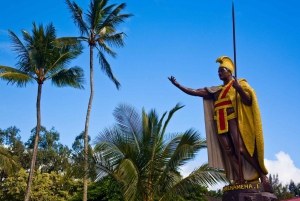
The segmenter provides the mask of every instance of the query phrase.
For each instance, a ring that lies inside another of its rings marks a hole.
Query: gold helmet
[[[229,57],[225,56],[223,56],[219,57],[216,61],[217,62],[221,63],[220,64],[219,68],[224,67],[230,70],[231,72],[231,74],[233,74],[235,70],[235,69],[234,65],[232,61]]]

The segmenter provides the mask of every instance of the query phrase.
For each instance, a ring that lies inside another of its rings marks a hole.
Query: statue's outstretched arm
[[[178,88],[185,93],[189,95],[202,97],[205,98],[210,99],[212,98],[211,93],[210,95],[206,89],[193,89],[182,86],[176,81],[175,77],[171,76],[172,77],[168,77],[168,78],[174,86],[175,85]]]

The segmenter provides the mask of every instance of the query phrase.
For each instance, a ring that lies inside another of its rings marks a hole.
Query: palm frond
[[[161,133],[162,123],[167,112],[164,113],[160,119],[161,120],[158,120],[158,116],[155,113],[156,113],[154,109],[153,111],[154,113],[152,116],[150,113],[149,117],[153,117],[147,122],[150,122],[150,125],[155,126],[151,129],[150,127],[148,130],[149,133],[144,133],[144,136],[148,136],[148,140],[147,138],[143,138],[145,145],[147,142],[147,146],[150,148],[151,152],[151,158],[149,162],[149,163],[154,165],[158,167],[163,167],[164,165],[164,160],[161,155],[162,154],[165,147],[163,141],[162,139],[161,141]],[[155,125],[152,124],[155,123]]]
[[[125,159],[119,165],[117,174],[120,182],[121,181],[122,181],[123,187],[123,194],[125,198],[125,200],[131,200],[135,198],[136,192],[138,188],[137,186],[138,182],[138,177],[139,173],[137,168],[135,167],[135,163],[133,162],[129,159]]]
[[[103,39],[109,46],[122,47],[125,45],[123,38],[123,37],[127,35],[126,34],[122,32],[123,33],[119,33],[112,35],[105,35],[102,37]],[[99,45],[101,45],[100,43]]]
[[[120,161],[124,159],[126,156],[130,155],[128,148],[131,144],[129,142],[127,137],[123,133],[119,131],[117,127],[116,126],[111,128],[106,128],[96,137],[95,142],[95,152],[96,152],[101,155],[101,157],[105,160],[105,164],[108,165],[108,169],[114,169]]]
[[[88,36],[89,34],[88,27],[86,23],[84,22],[83,17],[82,18],[83,13],[82,9],[74,2],[70,3],[72,2],[69,0],[65,0],[65,4],[66,3],[71,14],[74,22],[76,26],[78,26],[81,35],[84,35]]]
[[[0,79],[2,79],[8,81],[7,85],[8,84],[15,84],[19,87],[27,86],[26,85],[27,83],[32,82],[33,82],[34,78],[24,72],[21,71],[12,67],[4,66],[0,66]]]
[[[184,105],[182,105],[179,103],[177,103],[174,108],[172,108],[169,112],[168,117],[164,124],[161,136],[161,139],[163,139],[165,131],[168,125],[168,124],[175,112],[184,107]]]
[[[31,43],[27,42],[27,47],[30,52],[31,57],[33,61],[31,62],[35,64],[35,69],[44,69],[50,66],[52,61],[55,56],[56,58],[57,51],[55,45],[56,31],[54,27],[51,23],[44,28],[42,24],[38,25],[38,26],[34,23],[33,22],[32,39]],[[40,71],[40,76],[43,76],[41,72]]]
[[[161,196],[163,198],[160,200],[172,200],[172,196],[180,195],[187,192],[190,192],[191,187],[195,186],[196,185],[207,187],[215,185],[221,183],[228,183],[228,181],[225,176],[224,171],[211,168],[206,164],[207,163],[203,164],[198,168],[193,171],[190,175],[183,179],[178,180],[173,186],[168,185],[168,186],[165,185],[161,188],[163,188]]]
[[[104,55],[100,50],[98,53],[99,61],[102,71],[113,81],[117,89],[119,89],[121,85],[118,80],[114,77],[112,70],[109,63],[107,61]]]
[[[6,173],[7,174],[11,174],[17,171],[21,166],[17,160],[10,151],[1,146],[0,147],[0,169]]]
[[[105,36],[106,35],[111,36],[109,35],[114,35],[116,31],[113,27],[107,26],[103,26],[99,27],[99,30],[97,30],[96,34],[101,38]]]
[[[114,144],[110,143],[100,143],[97,149],[99,150],[96,152],[101,158],[101,160],[98,160],[96,164],[97,165],[103,169],[101,169],[103,172],[104,168],[106,169],[105,173],[110,173],[114,171],[119,163],[123,160],[124,156],[120,149],[115,149],[116,147]],[[108,148],[106,149],[108,150],[104,150],[104,147]]]
[[[143,140],[142,138],[143,146],[145,146],[149,147],[153,146],[154,140],[154,136],[158,128],[158,116],[155,110],[153,108],[147,115],[144,111],[143,109]]]
[[[10,35],[11,41],[12,39],[13,51],[14,51],[18,53],[18,57],[19,57],[23,60],[24,58],[24,60],[29,58],[29,54],[25,46],[24,45],[14,32],[10,30],[8,30]],[[23,31],[24,35],[26,32]]]
[[[105,142],[109,142],[113,143],[118,140],[120,133],[118,130],[119,129],[115,126],[112,127],[104,128],[96,137],[93,143],[97,146],[98,143]]]
[[[44,75],[45,73],[46,77],[49,72],[51,74],[56,73],[62,69],[67,65],[68,65],[71,60],[76,58],[76,57],[82,53],[83,45],[82,47],[81,43],[76,43],[78,44],[68,45],[64,45],[60,47],[55,49],[53,56],[52,61],[48,67],[47,65],[45,69],[44,70]]]
[[[66,45],[77,45],[81,43],[81,41],[85,40],[83,39],[87,40],[87,38],[85,37],[59,37],[61,38],[57,38],[54,40],[55,46],[59,48]]]
[[[113,113],[114,116],[118,126],[121,131],[122,132],[127,135],[130,141],[134,142],[135,146],[140,150],[140,142],[142,131],[141,120],[140,116],[134,107],[131,106],[126,104],[119,104],[115,109]]]
[[[103,51],[108,54],[114,58],[116,58],[117,54],[116,52],[115,52],[111,49],[104,43],[100,41],[98,41],[98,46],[94,46],[97,48],[98,52],[98,57],[100,53],[101,52]]]
[[[163,149],[163,143],[159,141],[158,141],[160,137],[160,131],[161,125],[165,115],[166,115],[166,111],[160,120],[158,120],[158,115],[157,115],[155,110],[151,110],[149,114],[148,115],[148,122],[149,122],[148,126],[147,133],[144,133],[145,137],[146,135],[148,139],[147,145],[150,152],[149,162],[148,179],[148,183],[147,187],[151,189],[151,192],[154,185],[154,184],[157,179],[158,175],[160,175],[161,170],[158,169],[161,169],[164,165],[164,161],[160,159],[162,158],[160,156]]]
[[[113,10],[106,18],[102,25],[102,27],[104,27],[109,26],[114,28],[119,24],[123,22],[124,22],[125,19],[134,16],[131,14],[119,14],[124,8],[125,10],[126,4],[124,3],[122,3]]]
[[[168,112],[164,112],[158,123],[157,133],[161,135],[162,133],[161,134],[162,124],[164,119],[167,113]],[[159,140],[162,141],[161,139],[163,138],[159,137]]]
[[[53,43],[56,39],[56,32],[55,28],[52,23],[51,23],[47,25],[46,28],[45,33],[45,37],[46,41],[50,41],[48,42]],[[43,27],[42,23],[40,26],[41,27]]]
[[[181,182],[174,186],[174,188],[181,187],[185,185],[192,184],[196,184],[207,187],[219,184],[220,182],[227,183],[228,183],[228,179],[227,179],[224,171],[212,168],[206,163],[204,164],[203,164],[192,172],[192,173],[181,181]]]
[[[20,68],[21,71],[27,72],[32,75],[34,74],[34,71],[35,67],[29,52],[28,50],[15,33],[10,30],[9,29],[10,38],[12,42],[13,50],[13,51],[17,53],[17,57],[19,60],[20,61],[16,64],[21,67]],[[22,33],[25,40],[26,39],[29,41],[33,40],[32,39],[30,35],[25,31],[23,29]]]
[[[113,129],[105,129],[105,132],[102,132],[101,136],[105,135],[110,137],[108,138],[113,142],[101,142],[96,145],[95,150],[95,155],[97,159],[94,166],[97,172],[97,180],[102,177],[106,174],[110,174],[117,180],[122,182],[123,186],[123,191],[124,195],[127,199],[125,200],[130,200],[135,194],[137,188],[138,176],[138,169],[135,164],[130,157],[128,158],[128,144],[119,134]],[[111,136],[112,133],[115,133],[114,137],[118,136],[117,139],[112,139]]]
[[[101,10],[99,10],[99,15],[100,13],[99,17],[100,17],[98,21],[98,24],[94,24],[96,25],[94,27],[96,32],[99,32],[104,26],[105,28],[104,23],[107,18],[111,13],[116,4],[112,4],[105,7],[103,6],[101,6]],[[107,3],[108,2],[105,2],[105,6]]]
[[[197,152],[201,149],[206,148],[206,140],[204,140],[200,138],[200,134],[196,131],[192,129],[188,129],[181,137],[181,138],[168,163],[168,168],[172,170],[183,165],[189,160],[195,157]]]
[[[31,44],[34,44],[34,40],[32,36],[25,30],[22,30],[22,32],[23,38],[27,45],[26,45],[27,47],[25,48],[28,48],[29,51],[31,47],[32,49]],[[36,24],[34,23],[33,22],[33,26],[36,27]]]
[[[206,147],[206,140],[202,140],[199,136],[200,136],[199,133],[191,129],[187,130],[183,135],[179,135],[175,137],[167,144],[163,153],[163,158],[165,158],[166,162],[166,164],[162,174],[157,182],[157,185],[168,181],[168,175],[172,172],[179,172],[179,168],[183,165],[188,161],[194,158],[196,153],[201,149]]]
[[[54,85],[59,86],[57,87],[71,86],[75,88],[84,89],[83,85],[84,81],[84,74],[82,69],[78,67],[74,67],[67,69],[63,69],[61,70],[57,73],[53,74],[49,77]]]
[[[86,16],[87,20],[91,26],[90,29],[96,31],[97,33],[97,27],[101,22],[108,14],[109,11],[110,13],[111,8],[114,7],[114,4],[109,6],[105,7],[108,1],[109,0],[91,0],[88,12]]]
[[[172,197],[175,195],[180,195],[183,193],[178,191],[174,193],[172,190],[174,186],[182,180],[182,177],[179,172],[168,172],[168,173],[165,178],[165,181],[161,182],[157,182],[153,190],[155,191],[155,195],[160,197],[163,198],[159,200],[169,200],[165,198],[168,198]]]

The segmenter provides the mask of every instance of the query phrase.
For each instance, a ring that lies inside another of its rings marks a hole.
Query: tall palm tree
[[[82,45],[74,40],[56,39],[56,31],[54,27],[51,23],[44,28],[42,24],[38,26],[33,22],[32,36],[26,31],[22,29],[22,33],[25,44],[20,40],[15,33],[9,30],[9,33],[12,41],[13,49],[18,54],[18,59],[17,68],[0,65],[0,78],[7,81],[12,84],[15,84],[19,87],[23,87],[30,82],[36,81],[38,85],[37,99],[36,103],[37,117],[37,122],[34,146],[33,150],[27,187],[25,201],[29,200],[32,181],[34,173],[39,137],[41,126],[41,118],[40,107],[42,88],[44,81],[51,80],[52,84],[58,87],[70,86],[76,88],[83,89],[83,79],[84,75],[82,69],[78,67],[66,68],[67,64],[73,59],[77,57],[82,51]]]
[[[123,192],[125,200],[141,200],[145,201],[162,200],[174,200],[174,196],[179,195],[183,192],[189,190],[194,185],[200,185],[207,186],[215,184],[219,182],[226,182],[227,180],[223,172],[211,168],[204,164],[197,168],[188,176],[183,178],[180,172],[180,168],[190,160],[193,159],[198,151],[206,147],[206,140],[201,138],[198,132],[192,129],[177,134],[165,135],[167,126],[173,115],[176,111],[183,107],[178,104],[169,112],[166,120],[164,121],[167,111],[159,118],[155,110],[151,110],[147,115],[143,108],[141,117],[133,107],[122,104],[117,107],[113,113],[117,123],[112,127],[104,129],[96,138],[95,155],[95,167],[98,173],[98,179],[107,174],[112,175],[115,179],[123,184]]]
[[[94,48],[96,48],[98,55],[100,66],[103,71],[115,84],[117,89],[119,89],[120,85],[118,81],[114,76],[111,68],[109,63],[105,57],[105,53],[115,58],[117,54],[110,47],[123,47],[124,45],[123,37],[124,33],[116,31],[116,27],[126,19],[132,16],[131,14],[121,14],[121,12],[126,6],[125,2],[119,5],[114,4],[108,5],[108,0],[91,0],[90,4],[84,19],[82,10],[74,1],[72,2],[69,0],[65,0],[66,3],[69,9],[75,24],[78,26],[81,36],[77,38],[84,41],[89,45],[90,53],[90,96],[87,111],[85,125],[84,151],[87,156],[88,151],[88,134],[90,114],[91,110],[94,93],[94,69],[93,64]],[[87,200],[87,176],[85,176],[84,181],[84,196],[83,200]],[[86,156],[85,172],[88,168],[87,160],[88,161],[87,157]]]

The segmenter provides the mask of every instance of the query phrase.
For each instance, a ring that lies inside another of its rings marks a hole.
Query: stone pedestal
[[[262,184],[258,183],[256,184],[249,184],[233,185],[225,186],[223,189],[223,194],[222,201],[278,201],[277,197],[273,194],[273,187],[268,184]]]

